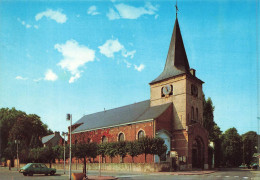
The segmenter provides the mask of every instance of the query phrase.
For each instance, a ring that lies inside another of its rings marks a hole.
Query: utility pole
[[[15,143],[17,146],[17,171],[19,171],[19,158],[18,153],[19,155],[18,150],[18,142],[20,141],[16,140],[15,139]]]
[[[62,133],[63,137],[64,135],[64,145],[63,143],[64,147],[64,175],[66,172],[66,167],[65,169],[66,161],[66,155],[65,148],[66,150],[65,146],[66,142],[65,139],[65,135],[67,135],[67,133],[63,132]]]
[[[70,120],[70,128],[69,132],[70,136],[70,149],[69,147],[70,151],[69,150],[70,157],[69,172],[69,179],[71,180],[71,162],[72,164],[71,155],[71,139],[72,129],[71,131],[72,127],[72,114],[67,114],[67,120]]]

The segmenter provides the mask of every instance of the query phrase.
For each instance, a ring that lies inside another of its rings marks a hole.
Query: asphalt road
[[[158,173],[138,173],[116,172],[102,172],[102,175],[107,176],[112,176],[116,177],[120,180],[157,180],[161,179],[166,180],[198,180],[202,179],[213,180],[223,180],[221,179],[228,180],[260,180],[260,171],[238,170],[226,170],[222,171],[216,171],[215,173],[200,175],[173,175]],[[58,170],[56,174],[57,175],[52,176],[38,175],[28,176],[24,176],[20,173],[15,170],[17,169],[13,169],[9,172],[8,168],[0,167],[0,180],[17,180],[15,179],[22,180],[42,179],[49,180],[65,179],[63,180],[69,179],[68,172],[66,172],[65,176],[62,170]],[[91,175],[98,175],[98,171],[89,171],[88,174]]]

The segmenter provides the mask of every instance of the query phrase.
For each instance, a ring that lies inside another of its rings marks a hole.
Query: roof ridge
[[[144,100],[144,101],[137,102],[130,104],[118,107],[110,109],[104,111],[100,111],[93,113],[82,116],[85,117],[91,115],[97,114],[98,113],[105,112],[117,109],[122,108],[136,104],[145,102],[146,101],[150,101],[149,98],[148,100]]]

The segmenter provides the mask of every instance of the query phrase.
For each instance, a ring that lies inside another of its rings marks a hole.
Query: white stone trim
[[[120,131],[117,136],[117,142],[119,142],[119,135],[122,133],[124,136],[124,141],[126,141],[126,137],[124,132],[122,131]]]
[[[139,129],[137,132],[136,136],[136,140],[138,140],[138,135],[140,131],[143,131],[144,133],[144,137],[146,137],[146,134],[144,129],[140,128]]]

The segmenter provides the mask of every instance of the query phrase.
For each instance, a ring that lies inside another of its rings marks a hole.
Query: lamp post
[[[257,117],[257,153],[260,153],[260,132],[259,129],[260,131],[259,127],[260,129],[259,125],[260,117]]]
[[[69,132],[70,136],[70,148],[68,149],[70,149],[69,153],[70,157],[69,172],[69,179],[71,180],[71,162],[72,164],[71,157],[71,136],[72,130],[71,132],[72,120],[72,114],[67,114],[67,120],[70,120],[70,128]]]
[[[65,167],[66,163],[66,155],[65,148],[66,150],[65,146],[66,142],[65,139],[65,135],[67,135],[67,133],[66,132],[62,132],[62,134],[64,137],[64,144],[63,142],[64,148],[64,175],[66,171]]]
[[[15,144],[17,145],[17,172],[19,169],[19,164],[18,160],[19,158],[18,153],[19,155],[18,150],[18,145],[19,141],[17,140],[15,140]]]
[[[259,125],[260,117],[257,117],[257,124],[258,122],[257,129],[257,153],[260,153],[260,137],[259,132],[260,134],[259,129],[260,128]],[[259,164],[260,166],[260,160],[258,156],[258,164],[257,168],[259,171],[260,167]]]

